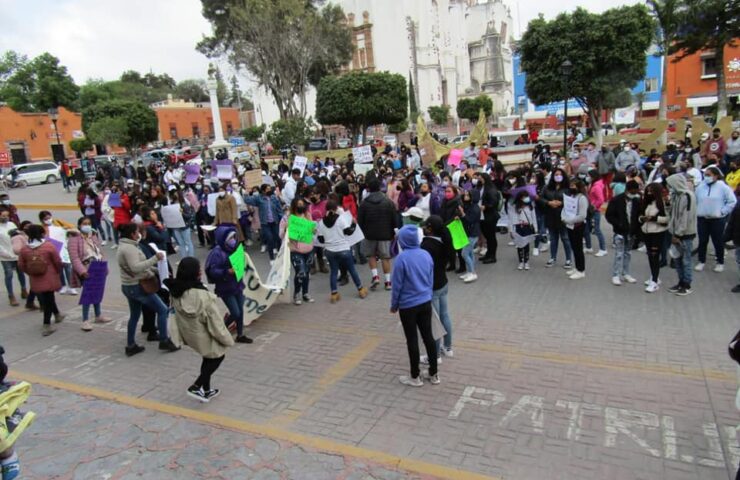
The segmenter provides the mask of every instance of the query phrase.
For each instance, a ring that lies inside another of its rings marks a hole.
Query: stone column
[[[210,103],[212,114],[214,130],[214,141],[209,147],[215,149],[230,147],[230,144],[224,139],[222,126],[221,122],[220,111],[217,94],[217,88],[218,84],[216,79],[210,77],[207,81],[207,86],[210,98]]]

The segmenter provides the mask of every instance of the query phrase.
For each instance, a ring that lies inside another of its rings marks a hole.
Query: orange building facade
[[[59,107],[57,125],[59,137],[58,142],[53,122],[47,113],[19,113],[6,106],[0,106],[0,162],[5,162],[4,166],[9,166],[9,161],[14,164],[53,159],[56,149],[58,159],[61,154],[65,158],[75,154],[69,147],[70,140],[84,137],[81,125],[81,115]]]
[[[171,143],[184,139],[194,142],[201,141],[214,135],[213,120],[210,107],[204,104],[204,106],[188,107],[154,107],[159,123],[159,141]],[[241,126],[239,110],[235,108],[221,108],[220,112],[223,134],[227,138],[240,135]]]
[[[705,51],[694,54],[674,63],[675,55],[669,58],[667,77],[665,80],[667,88],[668,117],[672,119],[679,119],[709,113],[717,100],[717,83],[716,74],[719,68],[724,68],[726,89],[731,103],[737,102],[740,95],[740,46],[731,47],[727,46],[724,50],[724,56],[723,65],[719,65],[714,51]]]

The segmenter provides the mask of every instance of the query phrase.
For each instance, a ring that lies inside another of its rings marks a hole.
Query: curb
[[[50,210],[48,211],[57,210],[79,210],[79,206],[75,204],[44,204],[42,203],[38,204],[20,203],[15,205],[15,207],[20,210]]]

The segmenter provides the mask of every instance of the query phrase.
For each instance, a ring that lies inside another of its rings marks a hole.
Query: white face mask
[[[226,193],[227,192],[222,192],[224,191],[220,192],[219,193],[219,197],[221,197],[221,198],[225,197]]]
[[[52,219],[46,219],[48,220],[44,220],[44,224],[48,226],[52,224]]]
[[[627,152],[631,151],[631,147],[629,146],[625,146],[624,149],[625,152]]]
[[[85,234],[90,234],[92,231],[92,226],[88,225],[84,225],[80,227],[80,231]]]
[[[6,206],[11,204],[10,200],[8,199],[6,199],[2,201],[3,205],[7,205]]]

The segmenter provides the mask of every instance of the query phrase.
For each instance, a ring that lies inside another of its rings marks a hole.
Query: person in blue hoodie
[[[698,262],[694,269],[698,271],[703,271],[706,263],[707,249],[710,237],[714,246],[716,257],[716,264],[713,271],[718,273],[724,271],[724,255],[725,251],[723,237],[727,220],[734,208],[737,201],[733,191],[724,181],[724,177],[720,169],[716,165],[711,165],[704,170],[704,182],[697,187],[695,192],[697,203]]]
[[[222,299],[229,312],[227,319],[227,325],[235,322],[237,335],[236,343],[253,343],[252,339],[244,335],[243,319],[245,298],[243,292],[245,286],[242,280],[237,281],[235,273],[228,257],[238,248],[238,235],[235,227],[231,225],[221,225],[214,231],[215,246],[208,255],[205,267],[206,276],[209,282],[215,284],[215,294]]]
[[[405,225],[399,231],[397,237],[402,251],[395,259],[392,277],[392,285],[390,313],[399,313],[406,340],[410,364],[410,376],[399,376],[400,382],[405,385],[419,387],[423,385],[419,367],[420,360],[417,331],[421,334],[429,360],[429,370],[423,375],[433,384],[440,384],[437,368],[437,352],[431,326],[434,265],[431,255],[420,247],[418,228],[414,225]]]

